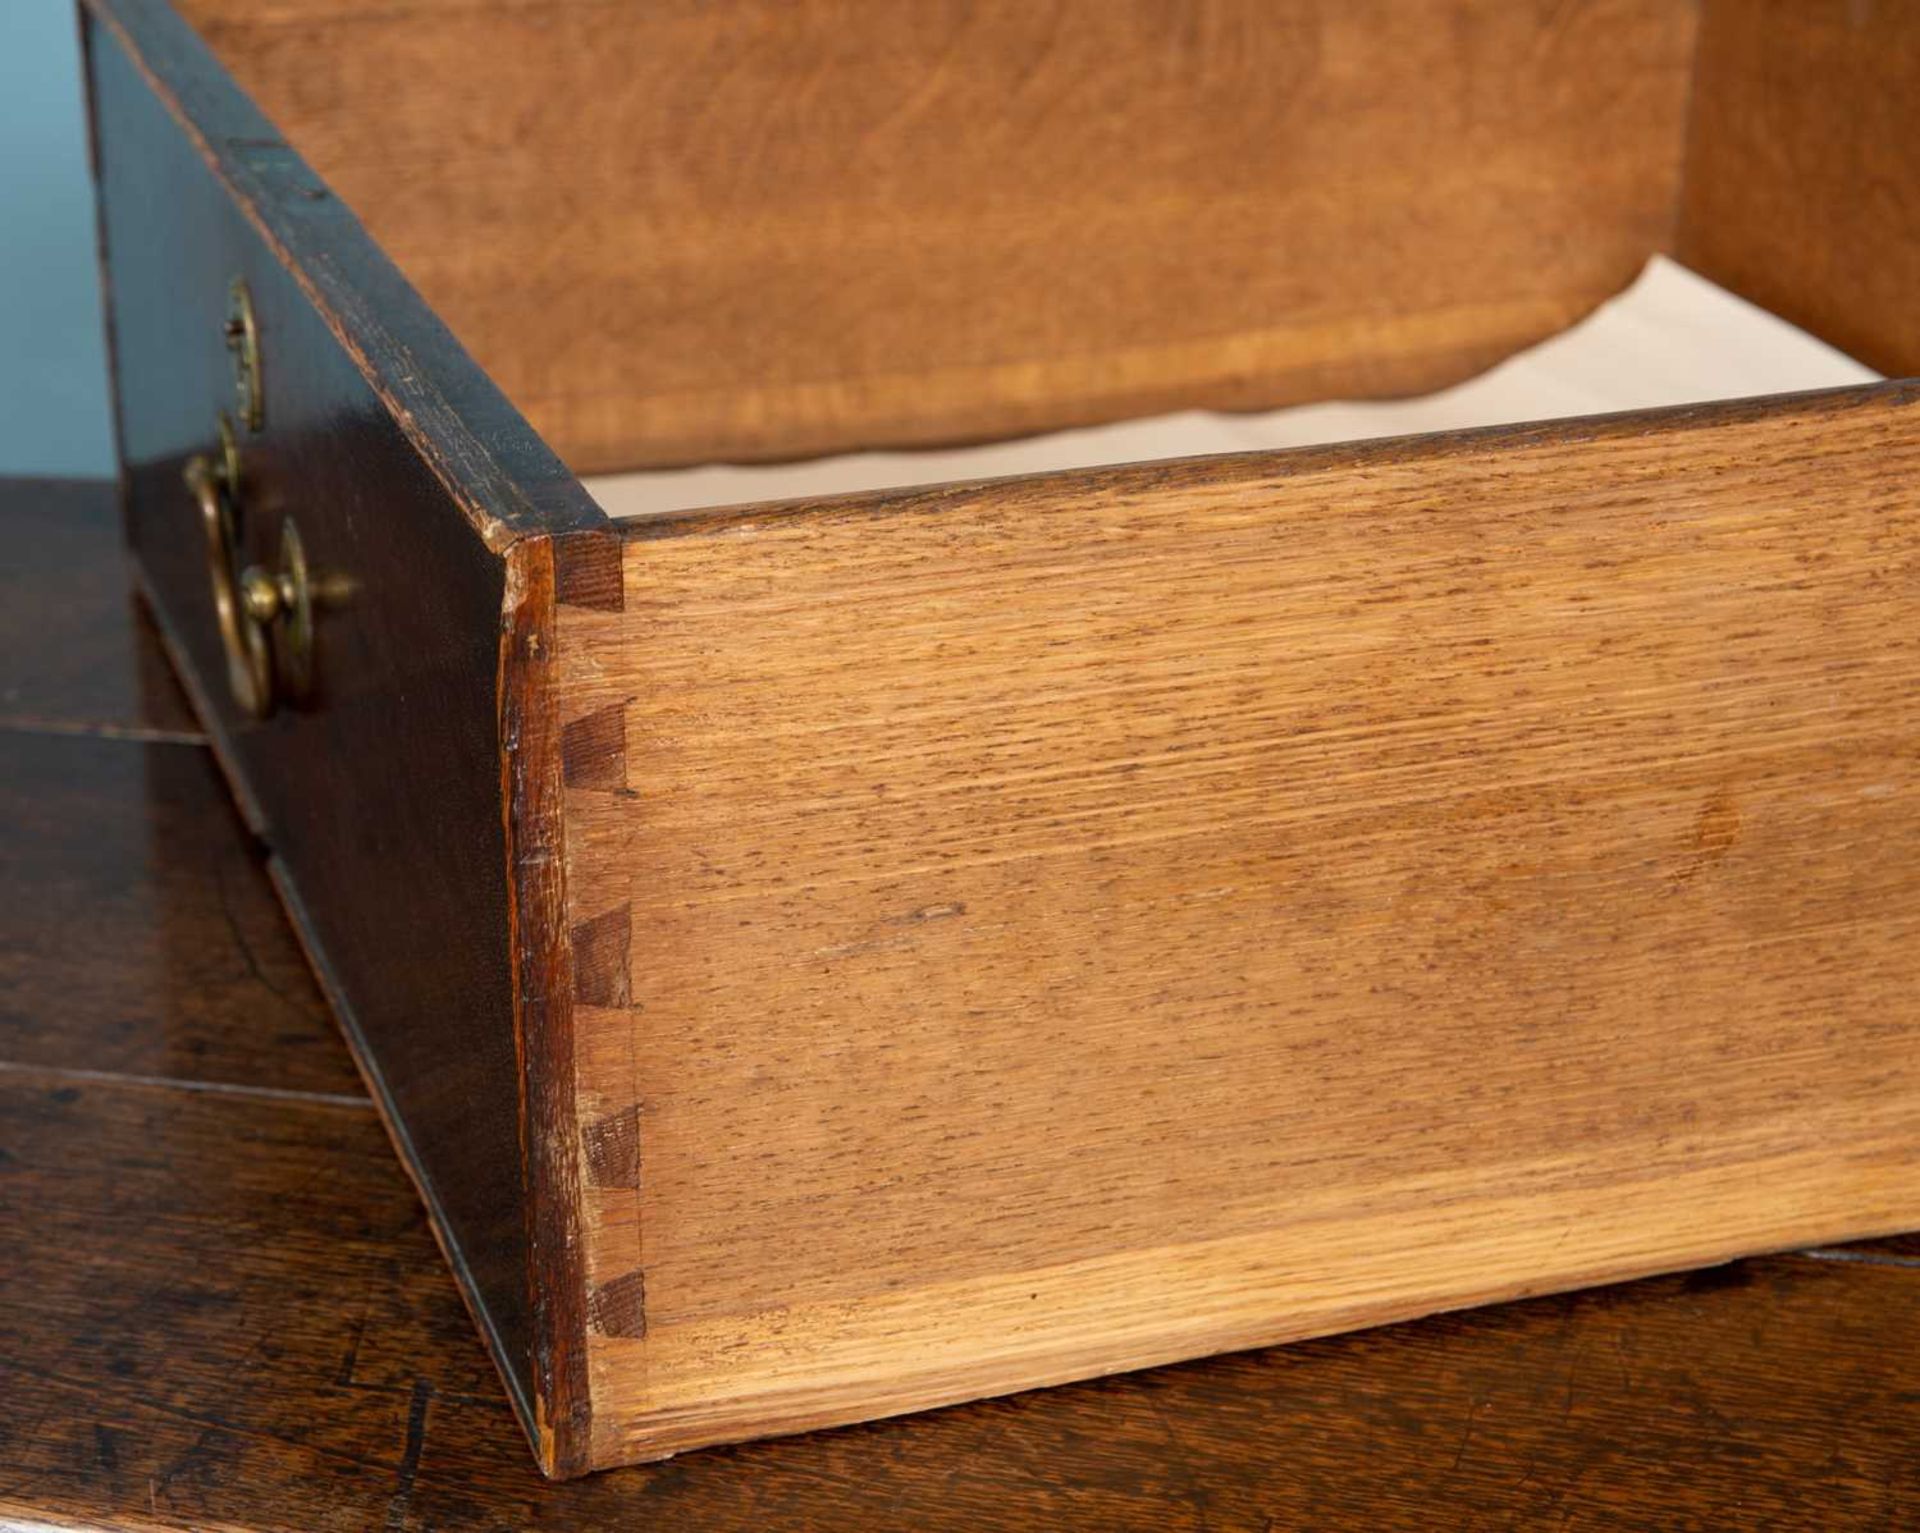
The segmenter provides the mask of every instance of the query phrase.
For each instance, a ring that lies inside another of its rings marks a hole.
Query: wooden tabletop
[[[310,978],[194,721],[126,590],[108,485],[14,481],[0,490],[0,1001],[0,1525],[268,1529],[466,1528],[849,1529],[1451,1527],[1902,1527],[1920,1522],[1920,1238],[1819,1250],[1166,1369],[554,1484],[540,1480],[420,1211]]]

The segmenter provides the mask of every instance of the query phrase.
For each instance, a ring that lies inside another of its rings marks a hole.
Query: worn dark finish
[[[509,595],[499,642],[500,795],[505,814],[515,977],[513,1019],[519,1064],[521,1151],[525,1165],[524,1248],[537,1318],[532,1337],[535,1393],[530,1432],[542,1468],[552,1474],[578,1474],[590,1467],[587,1452],[591,1402],[585,1335],[575,1111],[573,1017],[579,986],[567,921],[568,893],[564,817],[564,743],[551,672],[556,662],[554,544],[534,541],[519,546],[509,555]]]
[[[96,480],[19,481],[11,488],[14,527],[5,560],[0,562],[0,723],[38,728],[199,740],[203,736],[177,680],[156,646],[137,642],[148,621],[142,611],[130,622],[126,614],[133,597],[122,550],[122,533],[114,485]]]
[[[429,1204],[534,1429],[533,1322],[529,1309],[497,691],[505,548],[522,533],[596,519],[599,514],[402,284],[351,218],[279,143],[165,8],[97,6],[90,16],[88,52],[131,540],[141,579],[250,820],[272,851],[271,871]],[[227,695],[197,510],[180,481],[184,459],[213,445],[216,411],[231,404],[231,368],[219,333],[231,275],[248,280],[264,340],[267,429],[243,437],[242,558],[270,560],[283,516],[296,516],[311,560],[353,582],[352,599],[320,621],[317,692],[310,707],[251,722]],[[122,45],[122,26],[136,31],[147,75]]]
[[[506,548],[517,536],[604,526],[605,518],[572,475],[514,410],[361,227],[232,81],[166,0],[82,0],[91,70],[108,38],[120,59],[115,68],[136,74],[165,109],[150,116],[151,127],[205,159],[192,211],[213,217],[199,228],[211,243],[169,247],[172,257],[238,255],[236,222],[258,239],[244,269],[272,264],[341,348],[340,362],[361,376],[368,398],[354,401],[357,411],[385,416],[379,429],[402,438],[442,486],[458,514],[493,547]],[[114,287],[126,260],[109,227],[105,232],[112,328],[116,330],[131,298]],[[111,172],[124,150],[100,116],[95,98],[96,173]],[[274,372],[283,341],[268,340],[269,422],[286,418],[273,412]],[[200,357],[205,331],[197,329],[193,371],[211,363],[226,366],[222,348]],[[196,294],[174,289],[194,321],[204,317]],[[149,205],[146,216],[179,219],[188,210]],[[122,372],[115,382],[122,399],[141,382]],[[180,391],[187,409],[200,401],[183,372]],[[156,248],[154,261],[177,279],[188,268],[161,262]],[[154,182],[150,189],[160,199],[173,196],[171,184]],[[224,318],[224,290],[214,309]],[[279,327],[263,315],[267,332]]]
[[[0,1056],[0,1184],[8,1236],[0,1298],[0,1518],[121,1528],[401,1529],[650,1527],[670,1530],[1130,1528],[1565,1526],[1899,1527],[1920,1510],[1920,1469],[1913,1457],[1920,1334],[1920,1251],[1909,1238],[1514,1305],[680,1460],[557,1486],[541,1482],[370,1103],[354,1094],[343,1049],[321,1031],[292,1051],[309,1060],[331,1047],[338,1092],[285,1098],[286,1036],[233,1030],[216,1080],[130,1081],[117,1072],[169,1059],[166,1030],[207,985],[204,971],[151,962],[120,928],[84,945],[97,990],[56,1029],[34,1025],[74,981],[77,943],[16,940],[31,916],[11,891],[0,912],[12,996]],[[239,877],[246,843],[227,810],[229,850],[209,860],[212,760],[199,746],[48,738],[0,726],[0,797],[12,826],[33,826],[32,866],[41,884],[164,888],[170,908],[227,911],[259,955],[279,917],[258,876]],[[603,1173],[626,1174],[620,1128],[587,1131]],[[28,525],[21,496],[0,486],[0,537]],[[116,716],[110,698],[68,710],[81,728]],[[26,589],[13,616],[43,615],[59,594]],[[101,1015],[122,1008],[141,1020],[116,1038]],[[149,838],[123,832],[153,815]]]

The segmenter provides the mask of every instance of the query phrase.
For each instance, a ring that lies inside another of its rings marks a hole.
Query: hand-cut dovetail
[[[640,1339],[646,1336],[644,1272],[635,1270],[594,1288],[588,1298],[588,1317],[591,1328],[601,1335]]]
[[[631,924],[630,908],[623,904],[572,929],[575,998],[582,1005],[613,1008],[630,1005],[629,960]]]
[[[614,612],[623,611],[621,540],[610,533],[585,533],[558,537],[554,541],[555,600],[560,604]]]
[[[599,1188],[629,1188],[638,1186],[640,1170],[639,1108],[631,1105],[588,1124],[582,1131],[587,1177],[590,1185]]]
[[[569,788],[616,790],[625,787],[626,777],[625,707],[616,703],[564,725],[562,732],[562,757],[564,780]]]

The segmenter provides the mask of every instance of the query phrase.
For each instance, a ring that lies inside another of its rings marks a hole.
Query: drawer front
[[[145,592],[370,1082],[524,1405],[529,1350],[505,843],[501,814],[496,685],[504,569],[297,282],[108,24],[92,18],[87,37],[128,535]],[[217,454],[221,417],[232,423],[241,474],[231,496],[235,564],[274,568],[289,523],[337,599],[316,613],[311,694],[255,717],[231,688],[201,507],[182,472],[197,455]],[[219,147],[254,156],[253,170],[318,223],[352,220],[263,127]],[[249,424],[226,332],[234,280],[244,281],[256,320],[261,409]]]

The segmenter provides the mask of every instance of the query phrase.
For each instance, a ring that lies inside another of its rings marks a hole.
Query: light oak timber
[[[709,513],[624,527],[625,610],[559,609],[561,719],[603,741],[621,710],[624,769],[567,791],[570,920],[626,966],[574,1014],[586,1273],[601,1305],[589,1333],[595,1463],[855,1418],[1814,1240],[1893,1230],[1920,1220],[1917,782],[1920,389],[1892,384],[1796,399]]]
[[[0,1518],[29,1526],[291,1530],[632,1527],[708,1532],[916,1527],[926,1533],[998,1533],[1076,1525],[1154,1533],[1314,1525],[1427,1530],[1456,1523],[1535,1524],[1564,1514],[1601,1526],[1765,1524],[1884,1529],[1920,1494],[1912,1356],[1920,1328],[1920,1246],[1911,1240],[1787,1255],[1352,1334],[557,1483],[542,1483],[409,1185],[309,981],[285,964],[274,977],[312,1026],[233,1027],[199,1064],[180,1025],[209,1000],[203,963],[152,964],[148,947],[67,911],[69,940],[45,941],[27,895],[0,900],[0,949],[15,955],[0,1051],[0,1141],[7,1153],[8,1282],[0,1285]],[[74,656],[28,645],[7,654],[24,697],[115,738],[30,738],[18,721],[0,720],[0,799],[38,843],[19,883],[146,887],[205,912],[224,906],[252,951],[280,918],[261,879],[234,876],[243,838],[200,747],[126,739],[129,676],[164,676],[164,656],[125,604],[89,598],[121,574],[116,545],[86,506],[110,503],[112,486],[0,483],[0,530],[37,550],[55,504],[83,524],[58,560],[8,572],[0,621],[24,636],[91,611],[84,637],[107,679],[71,685]],[[85,963],[95,992],[124,1000],[78,1017],[73,975]],[[172,932],[183,956],[222,950],[203,922]],[[156,812],[153,842],[99,829],[138,824],[145,806]]]

